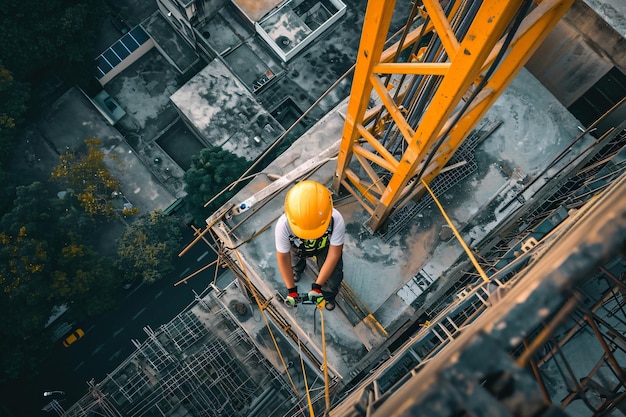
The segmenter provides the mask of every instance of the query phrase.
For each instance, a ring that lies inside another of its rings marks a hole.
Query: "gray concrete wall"
[[[525,67],[564,105],[569,106],[581,96],[614,66],[626,74],[626,40],[581,0],[576,0],[570,9],[529,61]]]
[[[227,4],[226,0],[202,0],[202,8],[205,16],[201,16],[200,19],[202,21],[213,18],[219,11],[223,7]]]

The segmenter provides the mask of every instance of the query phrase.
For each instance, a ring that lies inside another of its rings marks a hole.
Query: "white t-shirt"
[[[291,248],[291,244],[289,237],[294,235],[290,228],[285,214],[283,213],[277,221],[275,232],[275,239],[276,251],[280,253],[288,253]],[[337,246],[343,245],[345,233],[345,223],[343,217],[339,211],[334,208],[332,209],[333,227],[330,237],[330,245]]]

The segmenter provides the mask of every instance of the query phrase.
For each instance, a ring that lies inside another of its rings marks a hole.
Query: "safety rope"
[[[309,417],[314,417],[314,413],[313,406],[310,394],[307,377],[306,375],[304,359],[302,353],[300,336],[297,337],[298,343],[298,347],[301,367],[303,376],[303,380],[305,388],[306,395],[309,412]],[[297,322],[296,315],[297,310],[294,305],[293,309],[294,311],[294,322],[298,323]]]
[[[325,307],[325,301],[323,301],[316,306],[320,312],[321,331],[322,341],[323,365],[323,369],[325,385],[325,416],[327,416],[330,411],[330,395],[329,384],[328,367],[326,351],[326,347],[325,332],[323,310]]]
[[[322,341],[322,350],[323,358],[322,369],[324,377],[325,403],[325,409],[324,416],[328,416],[330,409],[330,388],[328,370],[328,366],[326,350],[326,344],[323,311],[325,307],[325,299],[323,301],[317,304],[313,314],[314,326],[315,324],[315,314],[318,309],[320,312],[321,331]],[[301,365],[306,393],[310,417],[314,417],[314,411],[304,364],[300,339],[298,336],[298,345]],[[296,317],[296,308],[294,305],[294,321],[297,322]]]
[[[248,283],[248,288],[253,295],[260,311],[263,317],[269,333],[271,337],[280,360],[296,395],[299,397],[299,392],[289,372],[283,356],[273,333],[268,319],[265,313],[265,306],[261,304],[255,289],[251,282],[244,264],[242,260],[238,250],[235,249],[234,252],[236,256],[242,271]],[[307,390],[307,396],[308,394],[308,388]]]
[[[267,327],[282,365],[293,388],[295,393],[299,398],[299,392],[289,372],[284,358],[281,352],[275,337],[273,333],[268,319],[265,313],[265,307],[260,301],[255,289],[252,284],[244,264],[238,250],[234,249],[233,251],[235,254],[242,271],[247,281],[249,290],[253,295]],[[325,307],[325,299],[315,307],[320,310],[321,328],[322,338],[323,369],[325,390],[325,416],[327,416],[330,410],[330,395],[328,369],[326,350],[325,330],[324,325],[323,310]],[[300,338],[298,335],[298,344],[300,359],[303,375],[310,417],[315,417],[304,365],[304,361],[301,346]]]
[[[450,219],[447,215],[445,211],[433,192],[423,178],[421,181],[433,199],[459,242],[467,254],[470,260],[479,273],[484,282],[489,282],[490,280],[482,268],[478,263],[473,254],[469,248],[465,243],[460,234],[452,223]]]

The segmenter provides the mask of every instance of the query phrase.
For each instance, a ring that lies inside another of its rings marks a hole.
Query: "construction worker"
[[[343,264],[342,255],[345,231],[345,223],[343,217],[333,206],[331,194],[327,188],[318,182],[306,179],[294,185],[287,193],[284,204],[284,212],[278,219],[275,231],[275,242],[278,266],[287,289],[286,303],[291,306],[295,305],[298,292],[296,284],[305,270],[307,257],[315,257],[319,271],[308,295],[309,300],[318,303],[325,299],[325,308],[332,311],[335,307],[335,299],[343,279]]]

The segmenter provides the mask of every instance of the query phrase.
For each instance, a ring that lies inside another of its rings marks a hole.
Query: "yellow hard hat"
[[[302,239],[316,239],[324,235],[330,222],[332,215],[332,199],[330,191],[324,185],[312,180],[306,180],[298,183],[291,188],[286,195],[284,204],[285,212],[288,222],[293,233],[298,237]]]

